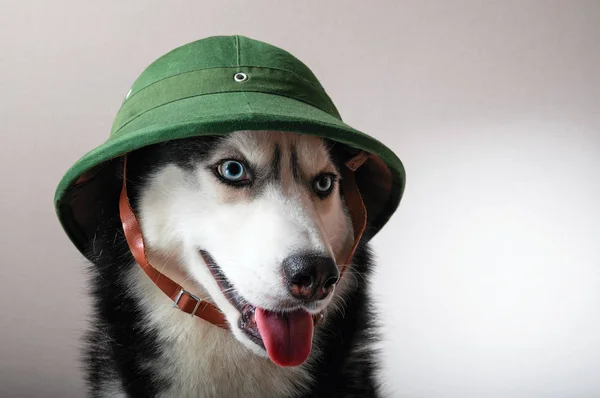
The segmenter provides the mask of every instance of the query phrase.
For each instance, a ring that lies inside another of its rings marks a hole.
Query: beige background
[[[149,62],[176,46],[208,35],[239,33],[280,45],[304,60],[320,78],[347,121],[387,142],[404,161],[409,176],[405,198],[395,218],[374,242],[379,262],[374,288],[385,331],[384,379],[394,397],[600,397],[600,122],[600,2],[596,1],[206,1],[133,1],[3,0],[0,4],[0,187],[1,279],[0,296],[0,397],[82,397],[84,393],[78,361],[79,340],[88,312],[82,260],[60,229],[51,207],[54,189],[63,172],[81,155],[105,139],[119,105],[134,79]]]

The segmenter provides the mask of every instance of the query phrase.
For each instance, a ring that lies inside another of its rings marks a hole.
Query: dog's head
[[[338,266],[345,261],[354,243],[352,224],[340,188],[341,177],[338,162],[330,147],[320,138],[289,133],[271,132],[238,132],[222,137],[206,137],[174,141],[149,147],[132,154],[129,171],[136,192],[134,205],[141,224],[149,253],[156,258],[160,258],[164,267],[175,267],[188,278],[202,287],[210,298],[224,313],[236,338],[255,352],[264,355],[266,350],[273,361],[282,365],[296,365],[304,361],[310,352],[313,333],[313,315],[320,313],[330,304],[340,275]]]

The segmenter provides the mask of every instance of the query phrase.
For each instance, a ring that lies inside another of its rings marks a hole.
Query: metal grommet
[[[237,82],[242,82],[247,80],[248,78],[248,77],[245,73],[239,72],[234,75],[234,80]]]

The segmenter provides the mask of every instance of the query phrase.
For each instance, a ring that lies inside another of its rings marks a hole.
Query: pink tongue
[[[296,366],[302,364],[308,357],[310,353],[312,345],[313,329],[313,321],[311,315],[305,311],[301,310],[296,311],[283,315],[274,313],[257,307],[255,314],[256,323],[268,354],[272,362],[280,366]]]

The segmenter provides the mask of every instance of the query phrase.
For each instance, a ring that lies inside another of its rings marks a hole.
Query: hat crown
[[[163,79],[178,75],[195,71],[218,68],[247,67],[257,67],[268,68],[292,73],[303,79],[322,90],[322,86],[311,70],[300,60],[288,52],[280,48],[264,42],[243,36],[236,35],[234,36],[214,36],[195,41],[176,48],[165,54],[150,64],[135,81],[128,96],[132,95],[144,88]]]
[[[123,128],[141,116],[155,109],[163,108],[176,102],[202,96],[244,92],[260,93],[290,98],[306,103],[341,120],[341,117],[333,102],[310,69],[303,63],[288,52],[272,45],[242,36],[214,36],[183,45],[158,58],[143,71],[131,88],[116,116],[111,131],[111,136],[119,135]],[[229,105],[221,103],[221,111]],[[216,106],[217,102],[213,101],[210,106]],[[252,108],[252,104],[248,103],[246,108]]]

